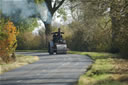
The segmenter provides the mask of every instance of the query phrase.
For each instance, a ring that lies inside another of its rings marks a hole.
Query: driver
[[[61,32],[59,27],[58,30],[57,36],[58,40],[62,39],[62,37]]]

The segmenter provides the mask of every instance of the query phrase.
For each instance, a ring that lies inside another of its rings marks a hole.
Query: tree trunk
[[[59,1],[59,4],[58,1],[59,0],[55,0],[53,4],[52,0],[44,0],[46,4],[51,16],[49,17],[48,17],[47,21],[44,22],[45,27],[46,31],[45,29],[46,41],[46,48],[48,46],[48,42],[49,42],[51,38],[51,34],[52,28],[51,26],[52,18],[54,14],[60,7],[64,2],[66,0],[63,0]],[[49,19],[50,21],[48,24]]]
[[[50,24],[44,23],[46,29],[45,32],[46,35],[50,35],[52,30],[51,26],[51,22]]]
[[[45,27],[45,31],[46,39],[46,49],[48,46],[48,42],[50,41],[51,37],[51,32],[52,30],[51,23],[44,23]]]
[[[119,16],[120,12],[119,14],[117,10],[116,12],[117,8],[119,8],[118,4],[114,3],[116,2],[114,1],[111,2],[111,7],[110,14],[112,26],[111,25],[112,33],[112,39],[111,48],[111,52],[114,53],[119,52],[119,47],[117,45],[117,41],[118,33],[120,29],[120,19],[119,18],[120,14]]]
[[[117,46],[117,42],[116,41],[119,29],[120,29],[119,22],[116,18],[117,17],[111,17],[112,23],[112,28],[111,26],[112,30],[112,37],[111,50],[112,53],[116,53],[119,52],[119,47]]]
[[[14,61],[16,61],[16,56],[14,51],[11,56]]]

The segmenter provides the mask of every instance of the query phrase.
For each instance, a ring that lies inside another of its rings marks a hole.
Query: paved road
[[[63,55],[48,55],[48,53],[39,53],[25,52],[21,52],[16,54],[22,54],[35,56],[39,56],[40,60],[32,64],[26,65],[20,68],[18,68],[9,72],[7,72],[2,75],[0,75],[0,85],[74,85],[77,81],[80,76],[81,75],[85,72],[87,68],[92,62],[92,61],[89,57],[80,55],[69,54]]]

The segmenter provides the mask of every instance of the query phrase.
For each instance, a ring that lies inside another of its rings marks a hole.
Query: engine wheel
[[[51,56],[54,52],[53,51],[53,49],[50,45],[50,42],[48,45],[48,51]]]

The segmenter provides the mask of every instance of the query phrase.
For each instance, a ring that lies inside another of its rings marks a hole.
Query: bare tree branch
[[[57,4],[56,0],[55,1],[55,2],[54,4],[53,9],[56,8],[56,2]]]
[[[57,7],[53,8],[53,12],[56,12],[54,11],[58,10],[59,7],[63,4],[65,0],[62,0]]]
[[[52,9],[53,11],[52,6],[52,0],[45,0],[47,6],[50,12],[52,13]]]
[[[54,6],[52,8],[52,0],[45,0],[46,3],[48,8],[52,15],[53,17],[53,15],[64,2],[65,0],[60,1],[59,5],[57,7],[57,1],[55,0]]]

